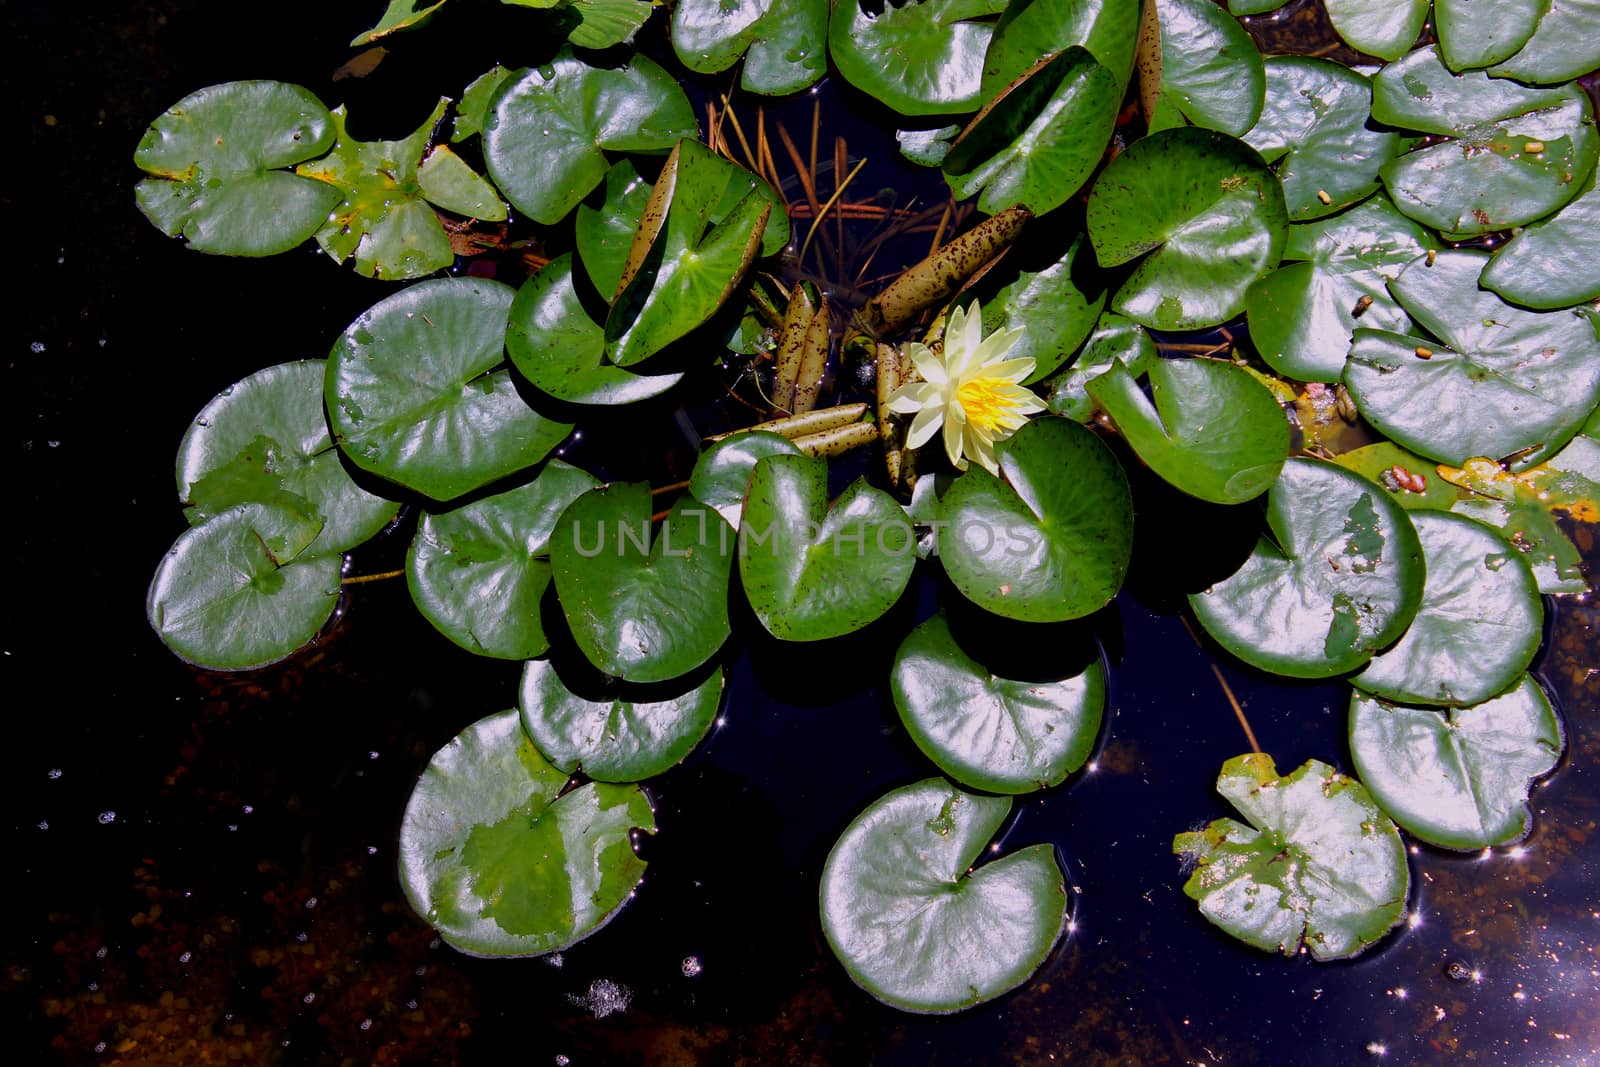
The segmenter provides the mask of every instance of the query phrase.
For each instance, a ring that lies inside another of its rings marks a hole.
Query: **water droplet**
[[[372,1027],[373,1021],[369,1018],[364,1018],[360,1024],[359,1028],[363,1031],[367,1031]]]
[[[108,825],[114,822],[116,818],[116,813],[112,810],[108,810],[100,813],[98,817],[98,822],[102,825]]]
[[[43,354],[46,350],[46,345],[41,341],[35,341],[30,344],[30,351],[35,354]]]
[[[63,771],[59,768],[52,768],[47,773],[47,777],[51,780],[55,780],[62,777]]]
[[[186,964],[190,962],[192,958],[192,952],[186,951],[180,955],[179,960],[180,963]]]
[[[308,1005],[313,1003],[316,996],[314,992],[307,992],[303,998],[303,1003]]]
[[[698,956],[688,956],[681,962],[681,969],[683,976],[691,978],[696,977],[702,973],[703,969],[703,965]]]

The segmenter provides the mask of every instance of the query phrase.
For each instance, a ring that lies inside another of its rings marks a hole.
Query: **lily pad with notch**
[[[1213,0],[1148,0],[1157,6],[1161,41],[1161,97],[1191,123],[1235,136],[1245,135],[1262,113],[1266,82],[1262,56],[1241,24]]]
[[[1480,277],[1480,284],[1512,303],[1531,308],[1547,310],[1572,307],[1600,297],[1600,271],[1594,268],[1600,261],[1600,187],[1592,174],[1586,191],[1550,217],[1534,223],[1517,234],[1494,254]]]
[[[1133,67],[1141,4],[1110,0],[1011,0],[999,17],[984,57],[981,97],[988,101],[1041,59],[1074,46],[1085,48],[1113,77],[1120,87],[1126,86]]]
[[[575,223],[575,237],[578,254],[587,275],[597,291],[608,299],[617,292],[636,233],[650,199],[652,184],[642,178],[631,160],[624,158],[617,161],[607,172],[601,200],[595,207],[586,202],[578,206]]]
[[[761,459],[771,455],[802,455],[801,450],[790,440],[777,434],[764,431],[742,431],[711,444],[699,457],[691,474],[688,489],[694,498],[716,509],[734,529],[740,527],[745,499],[752,473]]]
[[[1146,327],[1114,312],[1103,312],[1091,333],[1066,370],[1052,379],[1048,402],[1051,411],[1082,423],[1088,423],[1100,409],[1087,390],[1087,383],[1110,369],[1114,363],[1119,363],[1135,378],[1143,376],[1159,355]]]
[[[1466,0],[1435,0],[1434,23],[1442,59],[1451,70],[1458,71],[1487,67],[1508,59],[1526,45],[1543,17],[1551,9],[1551,0],[1497,0],[1489,4]]]
[[[474,956],[530,956],[562,951],[598,930],[615,917],[641,880],[647,864],[632,851],[632,833],[656,831],[650,799],[636,786],[590,782],[564,792],[569,776],[547,763],[525,734],[515,708],[478,720],[436,752],[411,793],[400,828],[399,878],[411,907],[456,949]]]
[[[1184,889],[1208,920],[1249,945],[1293,956],[1306,948],[1317,961],[1344,959],[1358,955],[1403,921],[1410,880],[1405,848],[1395,825],[1361,783],[1314,759],[1280,779],[1271,756],[1259,753],[1233,758],[1223,765],[1216,789],[1248,822],[1219,818],[1202,831],[1179,834],[1172,850],[1196,865]]]
[[[1520,50],[1490,70],[1495,77],[1510,78],[1527,83],[1549,85],[1575,79],[1600,67],[1600,0],[1551,0],[1533,34]]]
[[[1331,24],[1342,39],[1357,51],[1392,61],[1404,56],[1418,39],[1430,9],[1430,0],[1323,0]]]
[[[672,12],[671,37],[674,50],[685,66],[698,73],[714,73],[727,69],[744,56],[740,85],[748,91],[771,95],[781,95],[800,91],[818,80],[826,71],[829,0],[680,0]]]
[[[823,932],[850,977],[876,999],[907,1012],[947,1014],[988,1001],[1022,984],[1043,964],[1066,927],[1067,900],[1064,877],[1050,844],[1037,844],[972,867],[1011,810],[1011,799],[967,794],[937,777],[891,791],[868,806],[844,831],[830,852],[821,875],[820,908]]]
[[[952,306],[966,306],[983,294],[981,302],[984,336],[1005,328],[1023,331],[1009,351],[1008,359],[1032,358],[1036,369],[1021,383],[1028,386],[1048,377],[1086,341],[1099,319],[1108,294],[1093,282],[1093,257],[1086,240],[1080,234],[1059,258],[1036,271],[1024,269],[986,272],[977,284],[961,292],[951,302]],[[1006,267],[1021,261],[1018,252],[1010,253]],[[995,283],[1011,277],[996,288]]]
[[[901,5],[886,2],[876,14],[867,13],[858,0],[836,0],[829,23],[829,54],[839,72],[849,84],[907,116],[958,114],[976,110],[982,101],[984,58],[994,32],[994,23],[984,20],[1004,10],[1008,0],[912,0]],[[895,62],[885,62],[885,56],[895,56]]]

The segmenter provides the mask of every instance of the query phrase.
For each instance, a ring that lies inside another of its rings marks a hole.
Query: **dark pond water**
[[[13,277],[4,333],[7,607],[0,663],[11,712],[4,802],[8,889],[0,991],[14,1063],[722,1063],[1429,1064],[1580,1065],[1600,1059],[1600,644],[1593,596],[1555,602],[1538,672],[1567,717],[1569,756],[1535,795],[1536,831],[1521,847],[1466,858],[1420,847],[1413,856],[1415,923],[1354,964],[1323,966],[1249,951],[1207,926],[1184,897],[1170,836],[1225,813],[1211,786],[1219,764],[1247,748],[1218,678],[1232,686],[1262,744],[1285,770],[1312,756],[1347,767],[1343,685],[1291,685],[1259,675],[1190,637],[1173,586],[1227,524],[1140,480],[1138,567],[1125,594],[1074,634],[1098,637],[1112,672],[1109,730],[1092,769],[1057,791],[1020,802],[1003,844],[1054,843],[1072,875],[1074,932],[1022,991],[955,1018],[917,1019],[880,1008],[851,984],[822,944],[814,904],[821,861],[845,822],[878,794],[931,772],[901,732],[884,688],[897,638],[939,593],[925,576],[886,623],[847,641],[792,649],[750,636],[730,647],[724,721],[686,764],[651,784],[661,827],[639,895],[608,928],[556,960],[476,961],[443,948],[403,904],[394,875],[396,827],[409,788],[430,754],[467,722],[513,702],[518,666],[474,659],[433,633],[394,581],[357,587],[322,645],[282,667],[245,678],[196,673],[170,656],[146,627],[142,601],[151,569],[181,528],[170,459],[189,417],[217,390],[265,364],[321,356],[345,322],[391,289],[336,268],[312,249],[264,261],[206,259],[160,237],[133,209],[131,151],[148,120],[196,86],[247,76],[291,79],[351,108],[357,137],[397,137],[492,61],[520,62],[527,21],[482,3],[476,17],[440,18],[423,48],[404,41],[368,79],[330,79],[380,4],[8,3],[13,144],[3,193]],[[595,427],[583,448],[629,478],[683,475],[647,447],[674,412]],[[892,190],[904,179],[885,136],[848,114],[851,98],[827,104],[825,128],[848,136],[847,161],[872,157],[859,188]],[[408,527],[356,556],[358,571],[385,571],[403,556]],[[805,99],[783,111],[798,129],[811,120]],[[870,272],[899,267],[886,250]]]

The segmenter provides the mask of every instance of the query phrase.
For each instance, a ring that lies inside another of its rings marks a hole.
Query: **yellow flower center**
[[[993,377],[975,377],[962,383],[957,390],[957,397],[969,424],[986,432],[992,436],[997,429],[1014,430],[1022,425],[1026,416],[1020,405],[1022,391],[1009,379]]]

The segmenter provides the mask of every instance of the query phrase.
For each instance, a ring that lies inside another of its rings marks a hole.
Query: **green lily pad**
[[[939,553],[947,573],[963,595],[991,613],[1023,621],[1062,621],[1088,615],[1107,604],[1121,586],[1131,554],[1133,516],[1131,494],[1124,473],[1107,446],[1089,430],[1068,420],[1041,416],[996,446],[1002,480],[975,466],[956,479],[942,499],[940,513],[946,533],[940,538]]]
[[[1007,355],[1009,359],[1027,358],[1035,361],[1035,369],[1022,384],[1033,384],[1049,376],[1085,342],[1097,322],[1108,296],[1102,289],[1091,295],[1079,288],[1076,278],[1083,277],[1094,264],[1086,242],[1081,236],[1074,239],[1060,258],[1039,271],[1018,270],[1012,279],[981,300],[984,336],[1002,329],[1021,329],[1022,333]],[[951,304],[965,306],[977,297],[977,290],[961,292]],[[984,280],[1005,276],[1000,271],[990,271]]]
[[[1386,703],[1357,692],[1351,698],[1349,717],[1350,745],[1355,768],[1379,805],[1405,830],[1431,844],[1465,851],[1508,844],[1524,838],[1533,824],[1528,802],[1532,781],[1552,771],[1565,747],[1561,722],[1533,677],[1525,675],[1513,689],[1477,705],[1441,711]]]
[[[604,328],[589,316],[574,285],[571,253],[565,253],[550,262],[520,287],[511,307],[505,343],[515,367],[541,391],[565,402],[590,405],[615,405],[632,403],[659,395],[679,383],[683,373],[639,374],[606,362]]]
[[[1500,0],[1487,4],[1466,0],[1435,0],[1435,26],[1441,55],[1447,66],[1456,71],[1487,67],[1510,58],[1528,42],[1541,19],[1550,8],[1552,0]]]
[[[250,503],[233,507],[184,532],[162,560],[147,592],[147,618],[163,642],[183,660],[211,670],[245,670],[265,666],[286,658],[315,638],[338,605],[343,558],[336,553],[308,556],[304,550],[317,536],[321,523],[302,514],[268,504]]]
[[[910,737],[940,770],[963,785],[995,793],[1018,794],[1057,785],[1086,763],[1095,746],[1105,702],[1105,676],[1098,658],[1077,674],[1047,681],[1010,679],[998,676],[965,652],[955,640],[943,611],[918,626],[899,647],[891,676],[892,697]]]
[[[836,0],[829,25],[829,53],[840,74],[853,86],[902,114],[911,116],[957,114],[976,110],[981,101],[984,58],[994,31],[994,23],[980,20],[1004,10],[1008,0],[915,0],[898,6],[887,2],[876,16],[863,10],[858,0]]]
[[[768,223],[783,215],[766,183],[716,157],[706,145],[685,139],[672,151],[656,183],[605,326],[606,354],[612,363],[624,367],[635,364],[687,335],[720,309],[757,255]]]
[[[507,659],[525,659],[542,654],[550,647],[541,620],[540,603],[551,580],[549,540],[564,509],[576,498],[599,484],[590,474],[557,460],[551,460],[536,479],[522,487],[480,499],[450,511],[423,514],[407,557],[407,578],[412,598],[422,615],[454,643],[476,654]]]
[[[1077,45],[1086,49],[1110,72],[1120,88],[1126,85],[1132,70],[1141,5],[1117,0],[1013,0],[1000,15],[984,57],[981,99],[991,99],[1042,58]]]
[[[821,878],[820,907],[823,933],[850,977],[875,998],[903,1011],[948,1014],[992,999],[1025,982],[1045,961],[1067,924],[1064,876],[1049,845],[1037,844],[972,868],[1012,807],[1010,799],[968,795],[941,779],[932,778],[890,792],[869,805],[845,830],[828,855]]]
[[[1113,312],[1104,312],[1088,339],[1067,369],[1052,380],[1048,403],[1051,411],[1082,423],[1091,421],[1100,408],[1087,390],[1087,383],[1110,369],[1114,363],[1120,363],[1135,378],[1143,376],[1158,355],[1155,344],[1144,326]]]
[[[540,224],[554,224],[566,216],[604,178],[609,165],[604,152],[665,152],[684,137],[696,137],[698,129],[693,109],[674,77],[645,56],[634,56],[627,66],[617,69],[594,68],[566,54],[547,65],[522,73],[503,88],[485,120],[483,139],[485,160],[491,179],[518,209]]]
[[[1255,124],[1262,111],[1266,84],[1262,57],[1245,29],[1213,0],[1151,0],[1157,4],[1160,25],[1162,74],[1161,96],[1193,124],[1240,137]]]
[[[1289,425],[1284,411],[1274,396],[1244,368],[1224,360],[1196,359],[1157,359],[1148,366],[1153,403],[1119,362],[1086,384],[1087,391],[1111,417],[1136,454],[1162,478],[1188,494],[1219,504],[1241,503],[1265,492],[1276,480],[1289,450]]]
[[[443,502],[535,464],[566,437],[572,426],[545,418],[525,405],[503,361],[507,317],[513,294],[507,285],[481,279],[445,279],[415,284],[369,308],[348,327],[332,349],[325,387],[325,400],[336,441],[355,465]]]
[[[1511,302],[1536,309],[1566,308],[1600,297],[1600,271],[1594,268],[1600,261],[1600,190],[1592,175],[1587,191],[1549,218],[1530,225],[1496,252],[1483,272],[1479,283]]]
[[[1263,14],[1273,12],[1284,6],[1287,0],[1228,0],[1227,6],[1230,13],[1240,16]]]
[[[474,956],[524,956],[551,953],[570,947],[607,924],[630,898],[647,865],[632,852],[632,832],[655,832],[654,814],[647,796],[636,786],[589,783],[563,793],[568,776],[544,761],[524,732],[515,709],[492,714],[465,729],[435,754],[411,794],[401,823],[399,877],[409,903],[452,947]]]
[[[1600,340],[1592,323],[1571,311],[1539,312],[1512,307],[1477,286],[1488,255],[1469,251],[1439,252],[1432,267],[1419,257],[1389,288],[1405,310],[1440,341],[1376,330],[1356,329],[1344,379],[1363,416],[1387,436],[1429,458],[1459,466],[1471,457],[1510,458],[1524,467],[1558,451],[1600,401]]]
[[[1252,147],[1210,130],[1185,128],[1165,131],[1137,141],[1102,172],[1089,195],[1087,229],[1101,266],[1116,266],[1144,256],[1113,299],[1112,309],[1147,326],[1172,331],[1218,325],[1241,312],[1249,286],[1279,264],[1289,223],[1280,182]]]
[[[1449,510],[1497,529],[1509,544],[1520,552],[1529,565],[1541,594],[1582,594],[1590,588],[1584,572],[1582,554],[1558,524],[1551,512],[1538,505],[1472,497],[1457,501]]]
[[[945,177],[958,200],[979,194],[978,209],[992,215],[1019,203],[1039,215],[1051,211],[1075,195],[1101,161],[1105,144],[1114,128],[1123,90],[1122,84],[1087,51],[1075,45],[1034,69],[987,106],[953,143],[943,162]]]
[[[615,163],[606,174],[603,199],[597,207],[582,203],[577,209],[575,232],[578,254],[587,275],[597,291],[608,298],[616,294],[628,259],[635,235],[650,199],[652,184],[640,177],[631,160],[624,158]]]
[[[1251,341],[1264,360],[1279,374],[1306,382],[1338,382],[1342,376],[1356,327],[1402,332],[1414,329],[1410,318],[1390,293],[1388,285],[1413,259],[1439,244],[1430,232],[1401,214],[1386,197],[1380,194],[1336,216],[1291,226],[1284,254],[1285,264],[1250,287],[1245,306]]]
[[[1343,40],[1358,51],[1389,60],[1396,60],[1407,53],[1418,38],[1430,9],[1430,0],[1323,0],[1332,26]]]
[[[588,492],[568,507],[550,540],[556,588],[566,620],[580,649],[597,670],[633,683],[666,681],[689,673],[715,655],[730,633],[726,602],[735,534],[714,510],[681,497],[651,539],[651,493],[646,483],[618,483]]]
[[[364,491],[345,472],[323,414],[324,360],[312,360],[283,364],[257,372],[223,391],[198,413],[179,446],[176,464],[177,489],[190,523],[202,523],[239,504],[258,502],[299,510],[317,521],[320,531],[310,546],[311,554],[341,553],[367,540],[394,518],[400,504]]]
[[[860,629],[882,616],[901,596],[915,566],[913,529],[892,497],[858,479],[830,506],[827,495],[827,460],[779,452],[758,460],[750,479],[739,536],[739,568],[746,597],[763,626],[777,638],[792,641],[813,641],[842,636]]]
[[[1172,849],[1197,865],[1184,888],[1208,920],[1249,945],[1294,956],[1305,948],[1318,961],[1355,957],[1403,920],[1410,883],[1406,852],[1394,822],[1382,812],[1361,783],[1314,759],[1280,779],[1270,756],[1257,753],[1228,760],[1219,776],[1217,789],[1249,823],[1219,818],[1202,831],[1179,834]]]
[[[574,21],[567,33],[567,41],[578,47],[598,50],[612,48],[632,41],[636,33],[649,19],[656,5],[649,0],[568,0],[559,11],[566,19]],[[524,0],[502,0],[508,3],[519,4]],[[529,6],[543,6],[537,3]]]
[[[762,458],[772,455],[802,455],[801,450],[789,440],[777,434],[763,431],[737,433],[713,444],[700,455],[691,474],[688,488],[694,498],[718,511],[733,528],[737,529],[741,523],[745,497],[753,471]]]
[[[1553,84],[1568,81],[1600,67],[1600,0],[1551,0],[1532,37],[1518,52],[1490,70],[1493,75],[1535,84]]]
[[[422,153],[449,104],[442,99],[422,126],[404,140],[363,142],[351,138],[346,129],[346,110],[341,106],[332,113],[336,137],[332,150],[326,157],[300,165],[295,173],[330,184],[343,195],[315,235],[321,248],[338,264],[353,258],[357,274],[388,280],[404,280],[428,275],[455,262],[449,239],[433,208],[426,202],[418,176]]]
[[[1416,613],[1423,597],[1423,552],[1406,512],[1374,483],[1328,462],[1292,457],[1269,492],[1266,517],[1271,536],[1262,536],[1246,563],[1229,578],[1189,597],[1190,606],[1204,629],[1233,654],[1258,668],[1295,677],[1330,677],[1358,668],[1401,635]]]
[[[805,89],[825,73],[829,6],[826,0],[681,0],[672,11],[671,38],[676,55],[689,69],[703,74],[725,70],[745,55],[741,84],[747,90],[777,96]]]
[[[1297,221],[1330,215],[1364,199],[1379,188],[1378,169],[1407,147],[1400,133],[1370,124],[1371,84],[1367,77],[1339,64],[1308,57],[1276,56],[1266,59],[1266,101],[1259,120],[1242,138],[1273,166],[1283,184],[1290,218]]]
[[[337,191],[281,170],[325,152],[335,139],[332,115],[314,95],[300,86],[272,81],[237,81],[204,88],[183,98],[149,125],[135,153],[135,164],[151,175],[136,186],[137,203],[147,218],[168,236],[182,236],[191,248],[204,252],[244,256],[265,256],[293,249],[317,231],[338,201]]]
[[[433,149],[423,161],[417,172],[418,189],[428,201],[444,209],[469,218],[490,221],[505,221],[508,212],[493,187],[448,147],[442,145]]]
[[[716,718],[723,688],[723,673],[718,669],[689,688],[662,699],[630,698],[614,679],[582,679],[575,692],[552,661],[539,659],[529,661],[522,677],[520,704],[523,727],[536,746],[558,769],[606,782],[637,782],[661,773],[682,761],[707,733]]]
[[[397,32],[425,24],[434,12],[443,6],[448,0],[390,0],[377,25],[360,34],[350,42],[352,47],[366,45]]]
[[[1391,442],[1384,441],[1371,444],[1333,457],[1333,462],[1382,486],[1397,503],[1407,510],[1449,510],[1460,494],[1454,486],[1438,476],[1433,463]],[[1400,467],[1409,478],[1421,477],[1425,484],[1421,493],[1405,487],[1391,473],[1395,467]]]
[[[1406,215],[1448,234],[1470,236],[1518,226],[1540,219],[1576,197],[1594,168],[1600,151],[1591,104],[1586,94],[1574,84],[1555,89],[1531,89],[1478,72],[1456,75],[1445,66],[1431,46],[1383,69],[1374,80],[1373,115],[1378,121],[1427,133],[1453,136],[1456,140],[1424,146],[1384,164],[1380,174],[1394,202]]]
[[[1420,606],[1409,628],[1394,646],[1374,657],[1365,670],[1350,679],[1356,687],[1386,700],[1416,704],[1462,706],[1480,703],[1504,691],[1528,668],[1540,644],[1544,608],[1528,562],[1493,529],[1460,515],[1436,512],[1414,512],[1412,519],[1426,559],[1426,580]]]
[[[948,125],[930,129],[904,129],[896,131],[896,139],[902,155],[911,162],[930,167],[939,167],[948,154],[953,140],[962,130],[961,125]]]
[[[513,75],[514,71],[497,64],[493,68],[478,77],[465,89],[457,106],[452,128],[451,143],[457,143],[481,133],[485,127],[491,106],[504,85]]]

